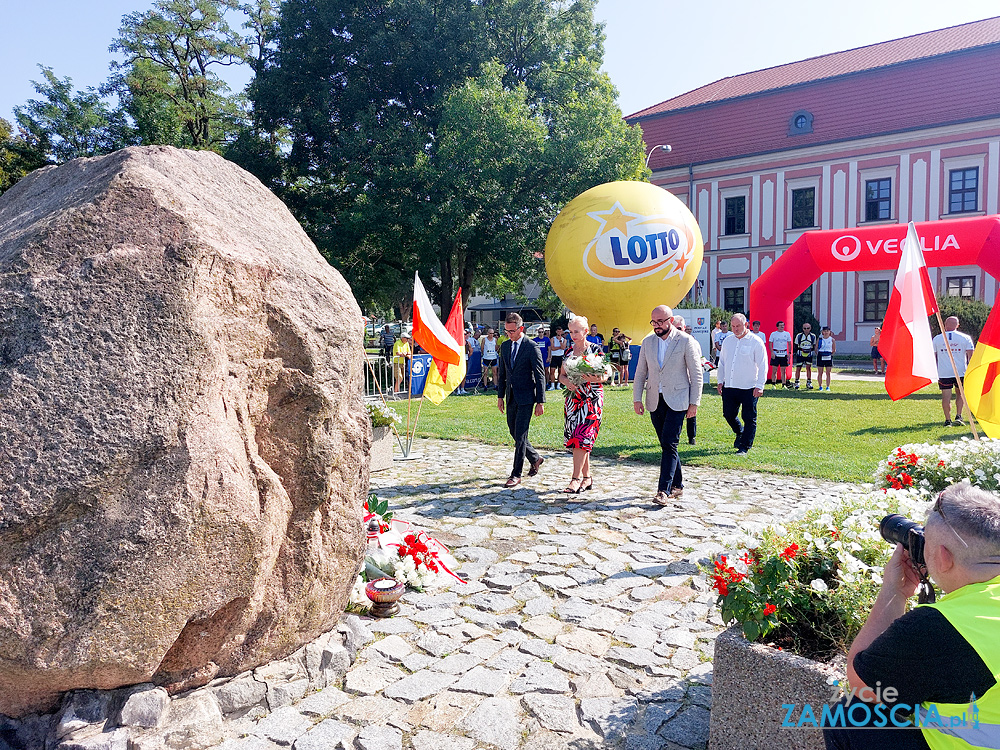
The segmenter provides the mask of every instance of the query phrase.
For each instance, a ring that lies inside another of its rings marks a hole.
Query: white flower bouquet
[[[603,356],[593,353],[589,353],[582,356],[570,356],[565,363],[566,375],[570,382],[577,386],[589,381],[595,375],[600,376],[603,381],[611,378],[613,373],[612,365],[606,363]]]

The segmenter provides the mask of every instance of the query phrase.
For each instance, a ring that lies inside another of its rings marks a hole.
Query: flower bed
[[[893,549],[879,535],[879,521],[890,512],[921,520],[926,516],[927,505],[942,489],[964,479],[988,491],[998,492],[1000,485],[1000,440],[975,441],[964,439],[944,444],[903,445],[895,450],[878,466],[875,475],[878,485],[874,490],[850,492],[837,499],[812,506],[799,517],[784,524],[767,527],[757,538],[744,538],[735,553],[718,557],[709,571],[725,623],[737,622],[748,640],[769,643],[811,658],[826,659],[846,651],[867,617],[881,584],[881,573]]]

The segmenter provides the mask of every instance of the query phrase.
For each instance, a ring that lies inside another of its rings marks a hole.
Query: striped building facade
[[[750,284],[805,231],[960,218],[1000,213],[1000,17],[727,78],[636,113],[626,119],[642,126],[648,149],[670,143],[671,151],[656,150],[650,160],[654,181],[686,202],[699,222],[705,242],[705,260],[693,295],[730,310],[746,310]],[[882,320],[895,274],[889,271],[826,273],[805,294],[821,324],[830,324],[842,352],[867,352],[870,334]],[[957,266],[930,270],[938,293],[973,297],[992,305],[997,297],[998,281],[977,267]]]

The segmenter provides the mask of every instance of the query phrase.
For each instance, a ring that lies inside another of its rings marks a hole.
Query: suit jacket
[[[499,350],[498,394],[506,398],[513,398],[518,405],[528,405],[545,402],[545,371],[541,352],[537,344],[522,333],[519,343],[519,350],[515,361],[510,363],[512,343],[509,339],[502,343]]]
[[[674,411],[686,411],[690,405],[700,405],[703,387],[702,361],[696,340],[673,326],[667,338],[668,347],[662,368],[658,361],[658,350],[659,338],[652,332],[643,339],[637,364],[633,387],[633,401],[642,402],[645,388],[645,405],[648,412],[657,409],[661,389],[665,404]]]

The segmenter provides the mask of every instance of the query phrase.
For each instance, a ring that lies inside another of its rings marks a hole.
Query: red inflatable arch
[[[785,320],[785,330],[793,332],[793,301],[825,272],[898,270],[900,246],[907,232],[907,225],[897,224],[868,227],[806,232],[787,249],[750,287],[749,309],[753,319],[761,320],[765,331],[775,330],[776,321]],[[921,239],[927,267],[977,265],[995,277],[1000,277],[1000,215],[986,217],[917,223],[916,230]],[[991,321],[998,314],[999,306],[995,306],[990,316]]]

